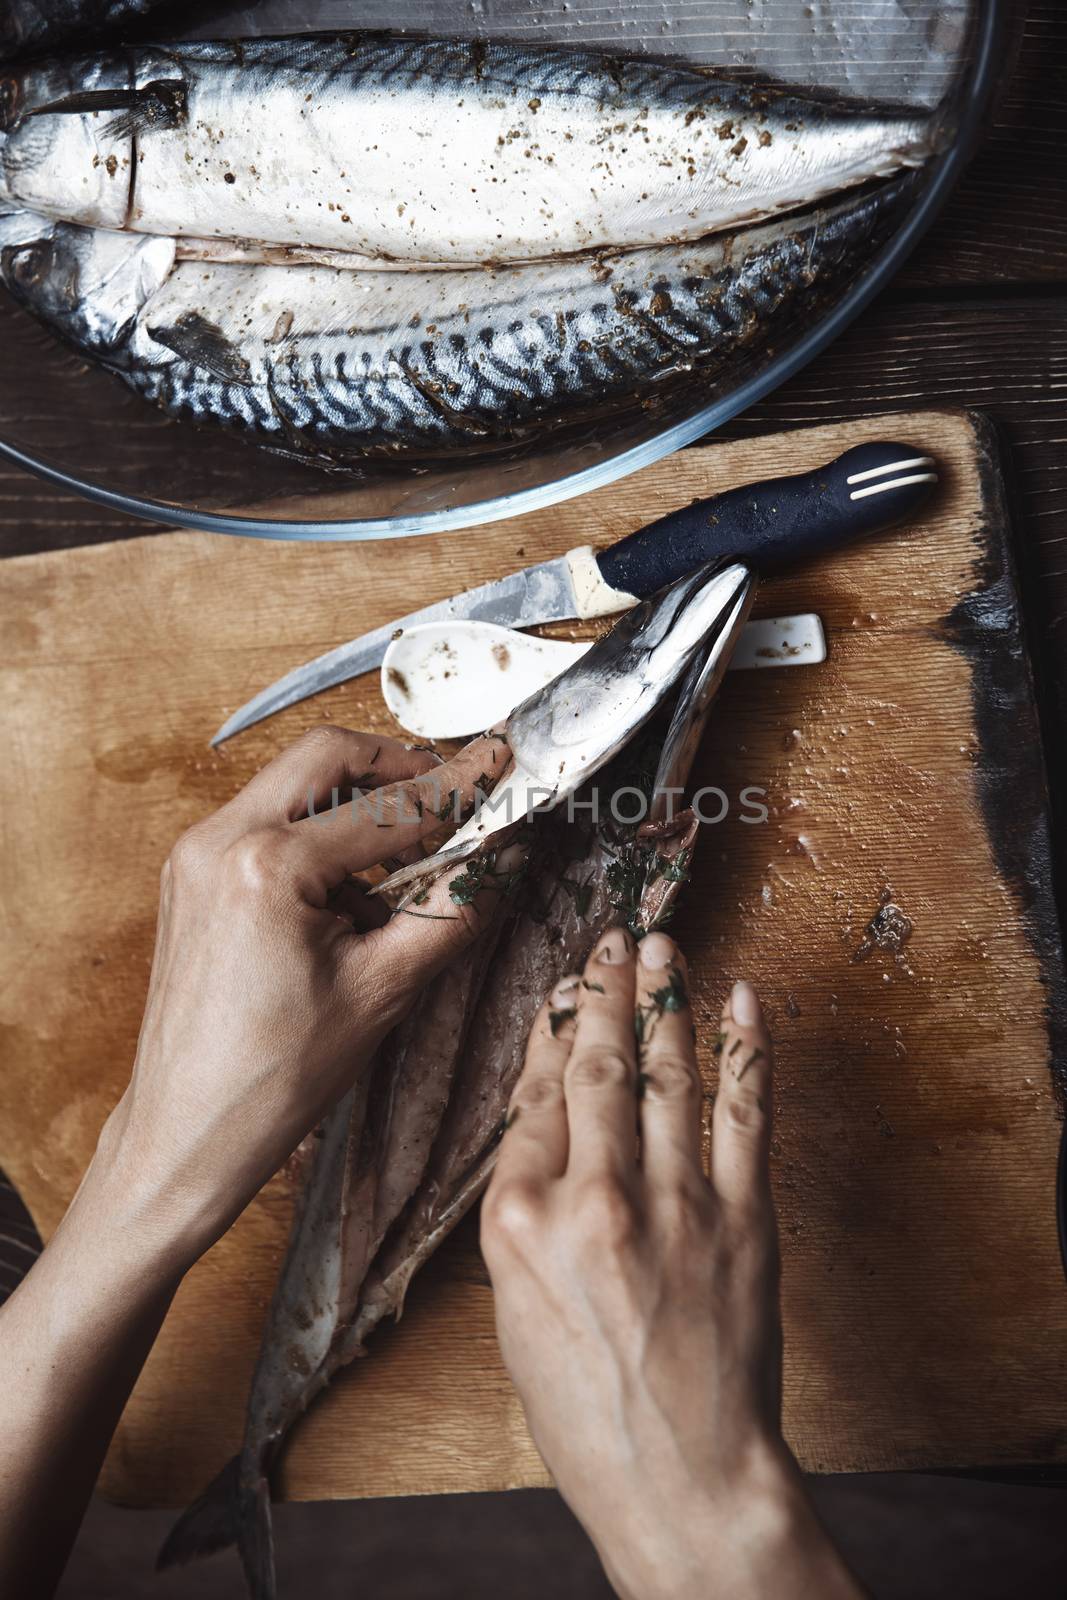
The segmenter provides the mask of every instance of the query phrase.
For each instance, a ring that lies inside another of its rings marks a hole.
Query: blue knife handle
[[[881,440],[857,446],[813,472],[746,485],[690,504],[635,532],[595,555],[602,578],[614,589],[642,599],[717,557],[741,560],[763,574],[828,553],[843,544],[889,527],[912,515],[928,497],[938,480],[934,461],[919,448]]]

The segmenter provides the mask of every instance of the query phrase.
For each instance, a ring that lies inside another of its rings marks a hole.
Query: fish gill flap
[[[732,616],[738,596],[751,584],[747,570],[737,562],[725,567],[713,563],[673,583],[627,613],[574,664],[516,708],[507,722],[507,739],[517,759],[541,780],[550,783],[562,794],[568,793],[619,751],[649,717],[689,665],[697,649],[721,631],[725,617]]]

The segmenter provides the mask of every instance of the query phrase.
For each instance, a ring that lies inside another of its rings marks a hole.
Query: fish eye
[[[38,240],[23,246],[12,252],[10,259],[10,271],[15,283],[26,289],[32,288],[45,277],[51,256],[51,251],[46,241]]]
[[[21,82],[16,76],[8,74],[0,78],[0,130],[6,131],[12,127],[20,115],[22,103]]]
[[[20,78],[13,74],[6,74],[0,78],[0,129],[7,130],[17,121],[21,113],[23,101],[22,86]]]

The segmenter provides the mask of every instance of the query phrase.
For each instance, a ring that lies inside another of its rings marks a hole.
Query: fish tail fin
[[[276,1583],[270,1487],[268,1478],[261,1473],[253,1477],[242,1479],[238,1487],[239,1525],[237,1540],[251,1600],[276,1600]]]
[[[240,1456],[235,1456],[182,1514],[169,1533],[157,1556],[156,1570],[160,1571],[217,1552],[237,1542],[239,1529]]]

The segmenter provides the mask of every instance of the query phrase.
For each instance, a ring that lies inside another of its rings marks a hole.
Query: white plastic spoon
[[[553,679],[588,650],[591,641],[571,642],[542,638],[491,623],[458,619],[417,625],[402,631],[388,646],[381,667],[382,694],[389,710],[403,728],[423,739],[462,738],[505,719],[520,702]],[[813,613],[747,622],[730,662],[730,670],[815,664],[826,660],[826,640],[820,618]]]

